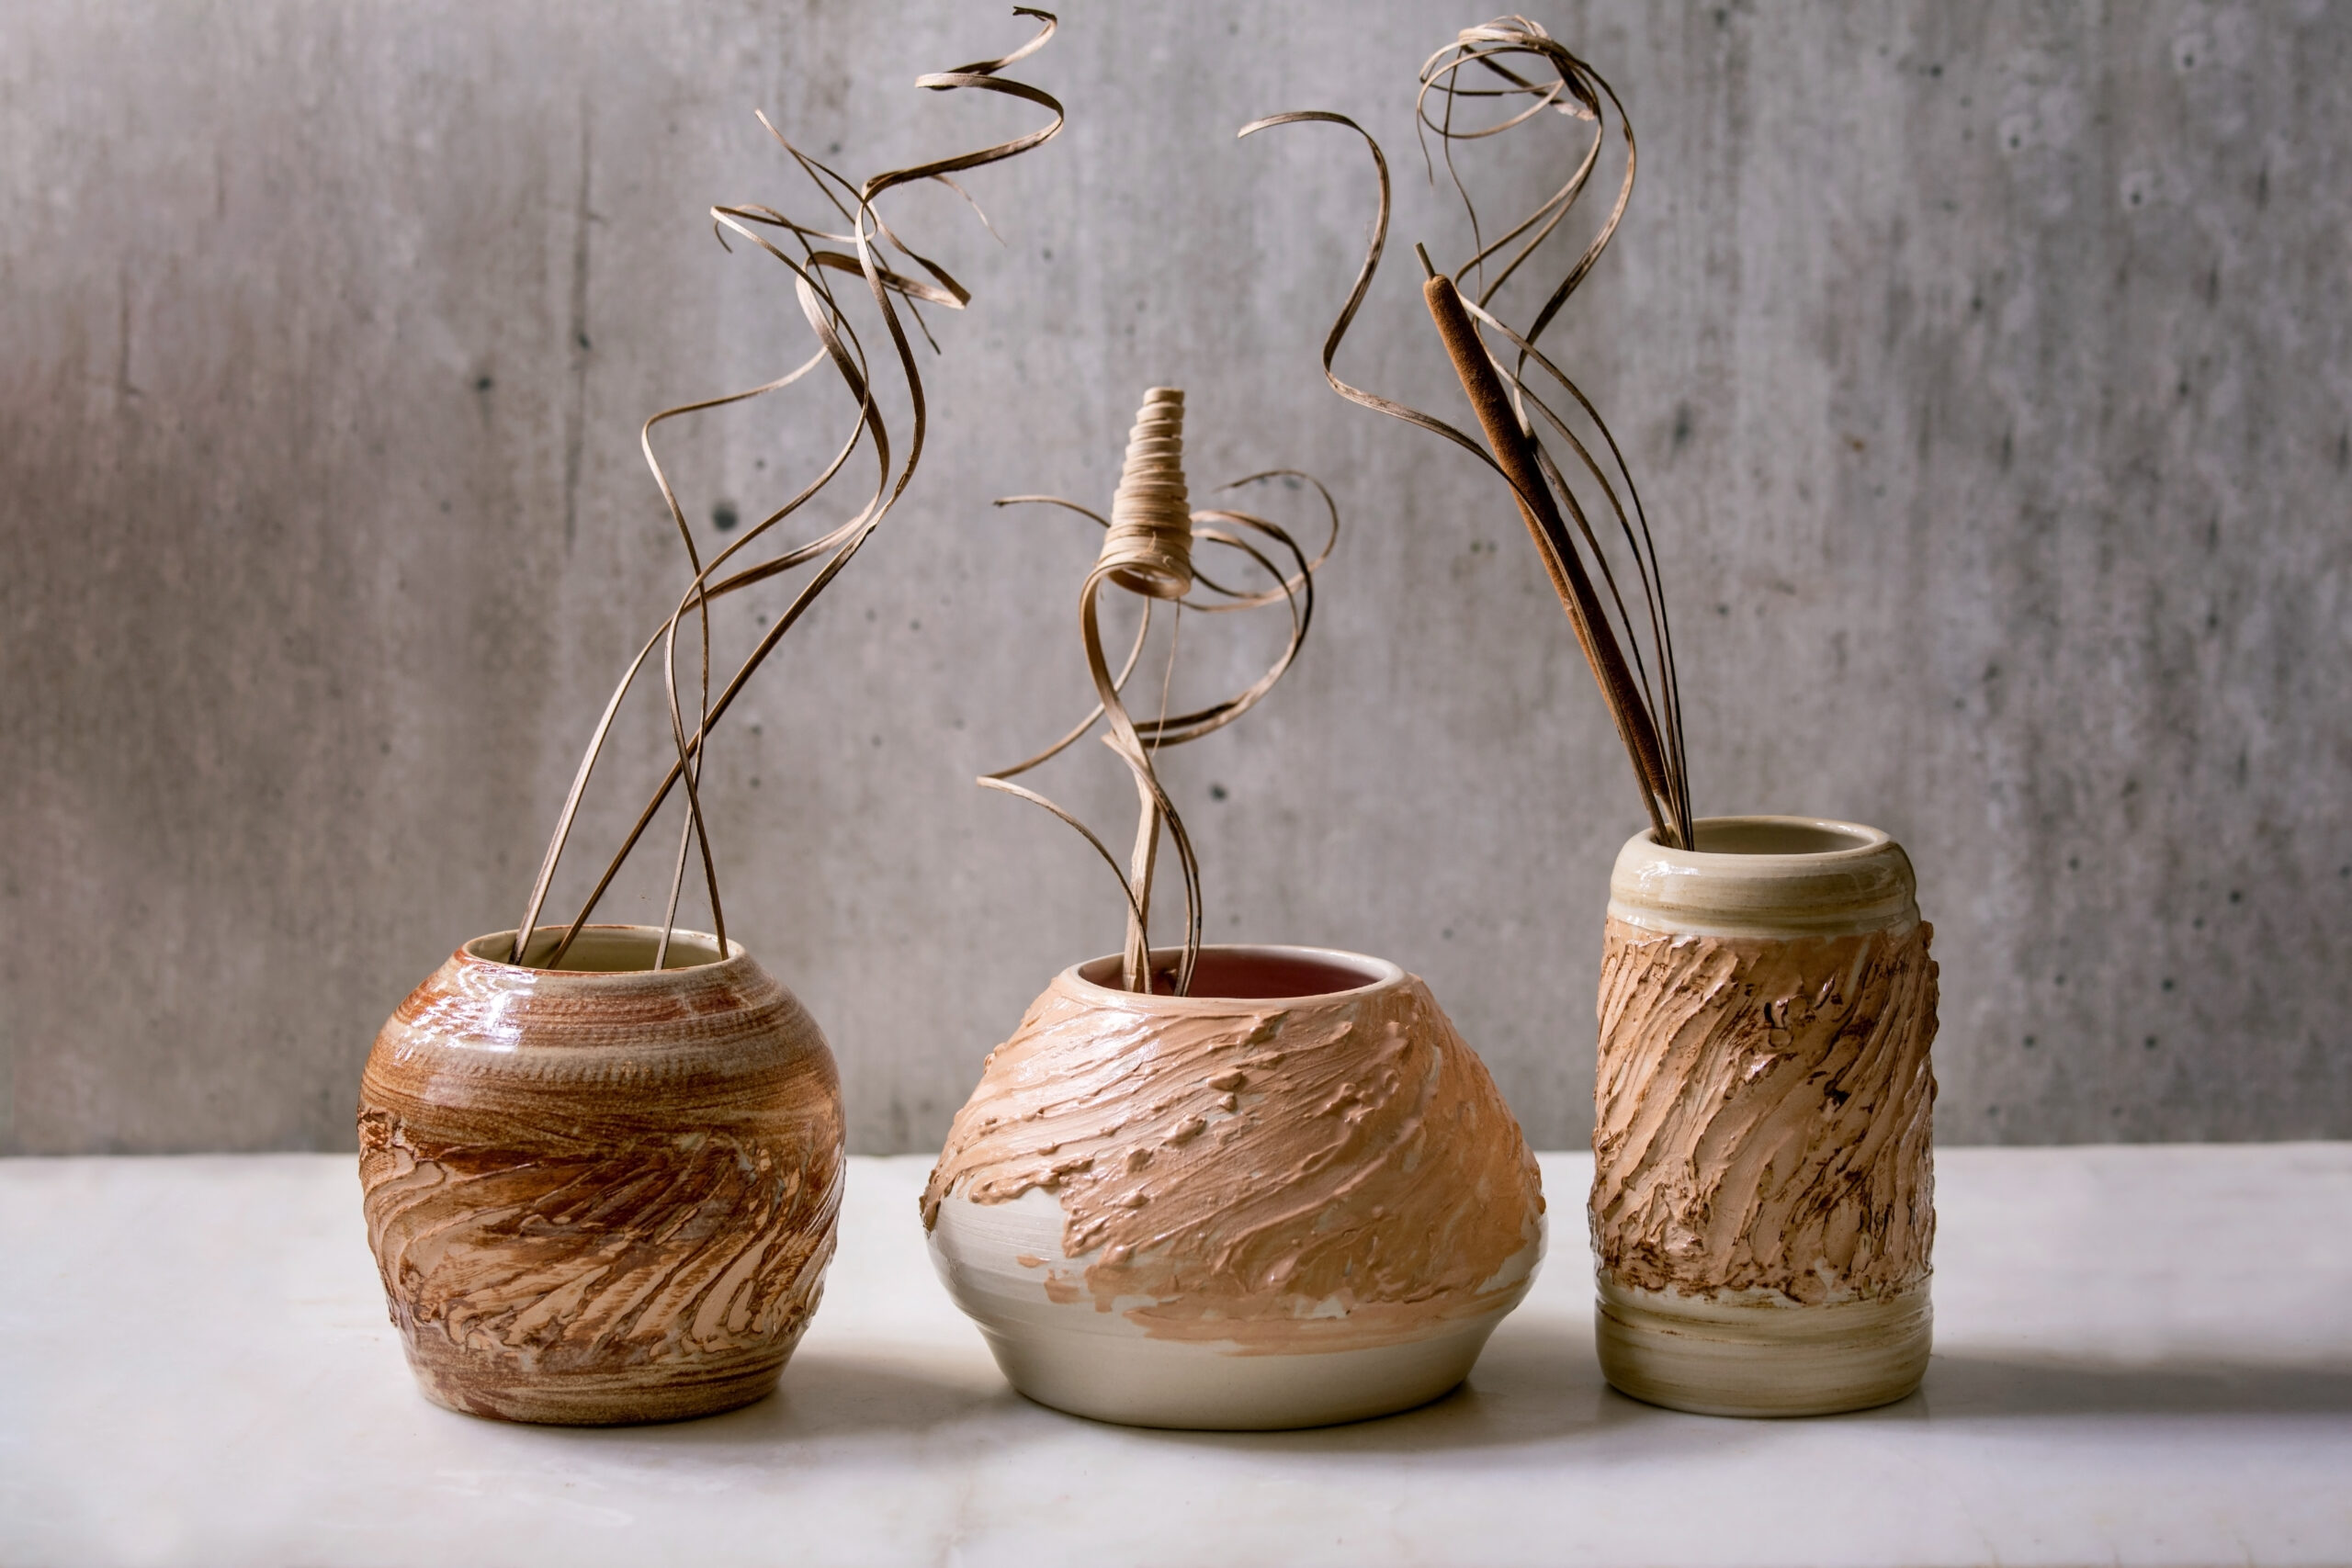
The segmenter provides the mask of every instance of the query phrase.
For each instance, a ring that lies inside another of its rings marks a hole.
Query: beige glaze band
[[[1795,817],[1708,818],[1697,823],[1697,851],[1661,846],[1647,833],[1626,843],[1611,871],[1610,916],[1629,925],[1681,934],[1778,937],[1852,932],[1902,925],[1917,920],[1913,870],[1904,850],[1881,829],[1834,819]]]
[[[1870,1407],[1908,1395],[1923,1376],[1932,1342],[1931,1298],[1925,1283],[1884,1299],[1793,1309],[1631,1289],[1600,1280],[1596,1316],[1596,1348],[1605,1376],[1619,1390],[1653,1404],[1703,1414],[1747,1416],[1794,1416]]]

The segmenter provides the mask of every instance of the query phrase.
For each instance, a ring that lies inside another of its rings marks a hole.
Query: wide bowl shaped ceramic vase
[[[507,964],[511,931],[467,942],[404,1001],[379,1034],[364,1074],[358,1117],[366,1221],[391,1314],[424,1393],[452,1410],[525,1422],[608,1424],[679,1419],[734,1408],[769,1393],[817,1305],[843,1188],[843,1125],[835,1065],[820,1030],[794,997],[733,942],[676,932],[665,969],[649,969],[660,933],[650,927],[587,927],[559,972]]]
[[[1117,990],[1120,958],[1102,958],[1061,973],[987,1063],[981,1083],[957,1116],[922,1202],[934,1263],[957,1304],[978,1322],[1007,1378],[1029,1398],[1074,1414],[1131,1425],[1230,1430],[1314,1426],[1385,1415],[1442,1396],[1466,1377],[1489,1334],[1525,1293],[1544,1251],[1543,1201],[1536,1165],[1491,1078],[1417,978],[1380,960],[1316,948],[1204,947],[1190,997]]]
[[[1929,1264],[1934,1227],[1931,1127],[1938,976],[1906,855],[1884,831],[1849,822],[1781,816],[1702,819],[1695,852],[1663,847],[1645,832],[1625,845],[1613,870],[1599,1004],[1600,1044],[1590,1219],[1598,1274],[1597,1347],[1604,1375],[1620,1390],[1651,1403],[1712,1415],[1799,1416],[1861,1408],[1904,1397],[1920,1382],[1930,1348]]]

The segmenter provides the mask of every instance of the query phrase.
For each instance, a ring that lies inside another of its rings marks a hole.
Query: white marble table
[[[1948,1151],[1940,1156],[1937,1353],[1923,1393],[1883,1411],[1825,1420],[1747,1424],[1645,1408],[1606,1389],[1593,1365],[1580,1205],[1589,1159],[1546,1156],[1555,1251],[1532,1298],[1499,1333],[1464,1391],[1407,1416],[1307,1433],[1218,1437],[1112,1428],[1057,1415],[1013,1395],[931,1276],[914,1209],[925,1160],[856,1160],[826,1303],[775,1399],[729,1416],[669,1427],[596,1431],[515,1427],[441,1412],[412,1388],[363,1244],[353,1162],[323,1156],[0,1162],[0,1564],[1012,1563],[1023,1568],[1200,1563],[2352,1563],[2352,1145]]]

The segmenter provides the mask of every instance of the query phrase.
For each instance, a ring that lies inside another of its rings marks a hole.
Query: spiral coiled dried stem
[[[1290,533],[1261,516],[1228,509],[1189,510],[1182,460],[1182,392],[1157,387],[1148,391],[1136,421],[1110,518],[1058,497],[1021,496],[1000,499],[996,505],[1048,504],[1087,517],[1106,533],[1080,595],[1080,637],[1098,704],[1080,723],[1042,752],[977,782],[1038,805],[1080,834],[1118,877],[1127,910],[1122,983],[1129,991],[1150,992],[1163,977],[1173,994],[1189,995],[1203,931],[1199,867],[1191,840],[1153,765],[1158,750],[1220,729],[1259,702],[1290,667],[1302,646],[1314,613],[1314,574],[1328,559],[1340,534],[1340,515],[1328,489],[1310,476],[1286,468],[1253,474],[1223,488],[1227,490],[1276,479],[1312,485],[1325,505],[1329,529],[1321,550],[1310,559]],[[1290,610],[1291,634],[1283,651],[1255,682],[1217,703],[1170,716],[1165,710],[1183,611],[1215,614],[1261,607],[1280,600]],[[1106,725],[1102,739],[1131,772],[1138,795],[1138,824],[1134,849],[1125,871],[1102,840],[1064,807],[1012,780],[1047,761],[1092,731],[1098,722]],[[1173,973],[1152,973],[1149,919],[1162,830],[1175,851],[1183,885],[1186,933]],[[1168,603],[1173,616],[1159,716],[1138,721],[1128,709],[1123,694],[1145,650],[1156,603]],[[1101,625],[1101,592],[1106,585],[1136,594],[1145,606],[1134,641],[1115,674],[1106,653]],[[1252,592],[1225,587],[1196,568],[1193,553],[1203,543],[1233,550],[1272,584]],[[1250,538],[1253,533],[1288,559],[1282,563]]]
[[[1451,272],[1440,272],[1423,252],[1426,305],[1481,427],[1476,437],[1433,415],[1348,384],[1333,372],[1334,359],[1375,275],[1385,245],[1391,204],[1387,163],[1376,141],[1350,118],[1326,111],[1294,111],[1245,125],[1240,137],[1285,123],[1337,124],[1360,135],[1372,156],[1379,202],[1365,260],[1321,351],[1325,378],[1342,398],[1452,441],[1503,477],[1623,741],[1657,837],[1669,846],[1692,844],[1692,816],[1676,661],[1654,541],[1623,451],[1586,394],[1536,344],[1599,260],[1628,208],[1637,163],[1632,130],[1617,96],[1591,67],[1525,17],[1509,17],[1465,29],[1422,64],[1415,106],[1419,132],[1436,137],[1470,223],[1472,254]],[[1488,241],[1455,164],[1455,143],[1479,141],[1554,115],[1592,128],[1560,186],[1496,238]],[[1498,293],[1562,228],[1599,165],[1612,113],[1623,145],[1623,171],[1612,207],[1520,333],[1493,310]],[[1457,107],[1500,104],[1503,113],[1490,124],[1458,125]],[[1634,578],[1643,615],[1629,610],[1612,557]],[[1489,332],[1509,347],[1501,352],[1486,341]]]
[[[663,411],[645,423],[640,447],[687,556],[692,579],[670,615],[628,664],[599,718],[573,778],[514,939],[509,962],[557,968],[672,793],[683,784],[685,805],[655,967],[666,963],[686,865],[697,846],[715,930],[722,953],[727,946],[725,918],[698,786],[708,736],[752,676],[813,602],[854,558],[903,494],[922,457],[929,423],[923,385],[898,307],[902,302],[926,337],[919,304],[961,310],[970,295],[943,266],[910,248],[885,220],[878,203],[887,192],[918,181],[936,181],[964,196],[954,175],[1019,155],[1052,139],[1065,123],[1061,103],[1043,90],[1000,74],[1046,45],[1057,28],[1052,13],[1017,6],[1013,13],[1040,24],[1035,37],[1007,55],[917,77],[915,86],[933,91],[973,90],[1012,97],[1047,111],[1049,123],[1016,138],[872,175],[855,184],[791,144],[761,115],[761,122],[818,190],[831,216],[808,224],[763,204],[714,207],[709,211],[721,245],[733,233],[785,266],[817,349],[801,366],[761,386]],[[848,430],[829,461],[809,483],[705,562],[653,445],[654,429],[667,421],[777,393],[820,367],[831,368],[852,405]],[[658,648],[674,759],[570,924],[557,929],[537,926],[591,781],[623,702]],[[713,603],[814,561],[821,564],[714,696],[707,620]],[[820,536],[758,559],[755,545],[829,488],[862,446],[870,444],[876,468],[872,489],[854,513]],[[899,458],[877,394],[874,366],[852,320],[857,293],[836,294],[834,276],[859,278],[887,337],[910,409],[910,441]],[[691,703],[682,692],[676,655],[680,629],[691,616],[701,656]],[[886,246],[923,277],[883,265]]]
[[[1130,435],[1099,564],[1116,585],[1148,598],[1180,601],[1192,587],[1190,506],[1182,466],[1183,392],[1173,388],[1151,388],[1146,394]]]

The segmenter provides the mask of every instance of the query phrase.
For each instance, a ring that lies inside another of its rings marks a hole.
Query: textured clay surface
[[[1437,1325],[1507,1303],[1523,1285],[1523,1269],[1498,1281],[1506,1265],[1541,1244],[1543,1202],[1536,1164],[1493,1081],[1417,977],[1377,990],[1288,1002],[1148,999],[1078,987],[1065,974],[1032,1007],[1013,1037],[990,1054],[981,1083],[958,1115],[922,1201],[927,1227],[949,1192],[983,1203],[1008,1201],[1035,1188],[1056,1194],[1066,1215],[1063,1249],[1084,1271],[1048,1271],[1041,1284],[1057,1301],[1091,1296],[1097,1311],[1121,1310],[1155,1337],[1232,1342],[1247,1349],[1354,1348],[1418,1338]]]
[[[1600,989],[1591,1233],[1600,1272],[1622,1286],[1696,1293],[1765,1290],[1804,1303],[1886,1297],[1926,1279],[1933,1238],[1930,1046],[1936,1031],[1937,973],[1928,924],[1852,936],[1794,941],[1673,935],[1610,920]]]
[[[458,1410],[519,1419],[588,1422],[664,1419],[733,1406],[766,1393],[816,1307],[842,1196],[843,1134],[835,1069],[820,1033],[790,994],[747,959],[662,975],[537,976],[458,955],[410,996],[382,1030],[365,1075],[358,1119],[367,1225],[392,1315],[429,1394]]]

